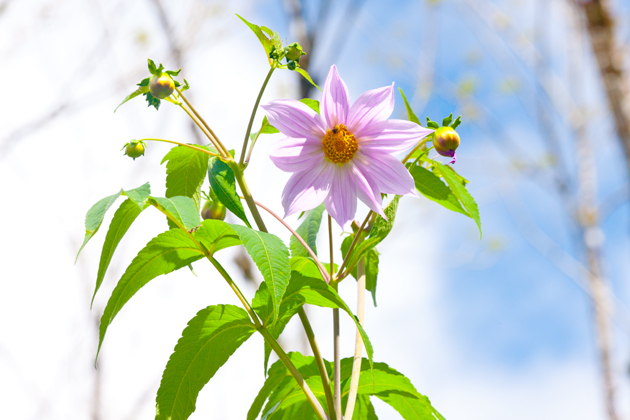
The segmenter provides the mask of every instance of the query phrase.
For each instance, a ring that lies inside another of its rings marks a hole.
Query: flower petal
[[[346,124],[349,108],[349,95],[348,90],[345,84],[338,74],[336,66],[332,65],[325,83],[321,99],[321,112],[328,129],[332,129],[336,124]]]
[[[389,194],[406,195],[417,195],[413,178],[405,166],[396,158],[388,154],[365,153],[355,156],[354,163],[363,174],[369,174],[376,184],[380,192]]]
[[[354,219],[357,207],[357,198],[356,187],[352,179],[352,167],[349,165],[342,165],[330,164],[334,168],[332,182],[329,193],[324,200],[326,210],[339,225],[344,229],[348,227],[348,223]]]
[[[382,198],[380,189],[370,173],[366,171],[362,171],[361,166],[353,164],[353,177],[352,181],[356,184],[357,197],[373,211],[386,219],[386,217],[382,209]]]
[[[309,170],[294,173],[286,184],[282,194],[282,202],[286,217],[297,212],[308,210],[318,206],[327,196],[331,187],[333,170],[329,167],[335,165],[325,161]]]
[[[360,133],[365,126],[373,122],[383,121],[390,117],[394,108],[394,92],[393,88],[394,84],[392,85],[368,91],[359,96],[350,109],[348,119],[348,128],[351,133]]]
[[[313,110],[303,103],[296,100],[287,99],[275,100],[261,106],[265,111],[270,124],[276,128],[283,134],[289,137],[297,138],[316,139],[322,139],[326,131],[321,117]]]
[[[309,170],[322,162],[325,158],[321,141],[315,141],[307,139],[298,139],[288,137],[275,143],[272,147],[270,154],[270,158],[275,165],[284,172],[301,172]]]
[[[422,138],[434,131],[434,130],[423,127],[413,122],[395,119],[371,123],[364,127],[360,133],[354,133],[359,142],[359,149],[363,149],[391,154],[396,154],[406,150],[417,144]]]

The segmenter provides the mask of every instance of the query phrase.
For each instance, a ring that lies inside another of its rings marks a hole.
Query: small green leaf
[[[209,155],[194,149],[183,146],[175,146],[164,157],[161,163],[167,162],[166,169],[166,197],[184,196],[192,198],[198,211],[200,207],[200,190],[206,175],[208,166]],[[214,148],[206,146],[199,146],[195,146],[217,153]]]
[[[281,239],[274,235],[264,232],[260,232],[244,226],[238,225],[230,225],[239,236],[246,250],[253,260],[263,276],[269,290],[273,306],[273,320],[275,321],[278,317],[281,302],[290,279],[291,271],[289,260],[289,252],[286,246]]]
[[[166,215],[168,219],[175,223],[180,229],[189,230],[196,227],[200,224],[201,220],[199,212],[192,198],[181,196],[169,198],[155,197],[149,197],[148,202]]]
[[[181,69],[176,70],[178,71],[167,70],[165,73],[169,74],[171,76],[178,76],[179,72],[180,74]]]
[[[115,213],[108,230],[103,246],[100,259],[95,288],[92,299],[91,306],[104,278],[107,269],[110,263],[118,244],[136,218],[139,216],[143,209],[137,205],[138,204],[128,197],[121,205]]]
[[[445,180],[455,195],[459,200],[478,227],[481,239],[482,232],[480,216],[477,204],[466,188],[463,184],[462,179],[454,170],[452,167],[434,161],[434,170],[438,171],[439,173]]]
[[[471,217],[468,213],[461,205],[456,195],[451,190],[437,175],[421,166],[412,166],[410,172],[414,180],[416,189],[425,197],[435,202],[452,211],[460,213],[466,216]]]
[[[321,223],[324,210],[324,205],[322,204],[309,212],[299,227],[297,228],[296,233],[306,242],[317,256],[316,242]],[[298,256],[309,257],[308,251],[300,243],[294,236],[291,236],[290,241],[291,256],[294,257]]]
[[[450,125],[453,129],[457,128],[461,123],[461,116],[458,116],[454,122]]]
[[[322,91],[322,89],[316,84],[314,82],[311,78],[307,71],[300,67],[298,67],[294,70],[297,71],[299,73],[315,87],[319,90]]]
[[[240,18],[254,33],[263,47],[266,53],[268,60],[269,58],[269,54],[272,50],[275,43],[271,40],[264,34],[259,26],[251,23],[246,20],[242,17],[236,13],[236,16]]]
[[[200,226],[194,234],[196,240],[197,240],[205,247],[209,254],[211,256],[218,251],[225,248],[243,244],[236,232],[225,222],[218,220],[209,219],[203,221]]]
[[[280,132],[276,128],[269,124],[267,117],[265,116],[263,119],[260,130],[258,132],[252,133],[250,134],[250,138],[253,140],[259,136],[261,134],[273,134],[278,133]]]
[[[449,116],[443,119],[442,126],[446,127],[447,126],[450,124],[453,118],[453,114],[451,113]]]
[[[430,120],[428,116],[427,118],[427,127],[435,129],[438,129],[439,127],[438,123]]]
[[[239,218],[249,227],[252,227],[248,221],[241,202],[236,192],[235,178],[232,170],[227,164],[215,156],[208,161],[208,174],[211,187],[216,195],[223,205]]]
[[[190,320],[175,348],[165,368],[156,400],[156,420],[185,420],[195,411],[198,394],[203,387],[238,348],[251,336],[255,329],[247,313],[241,308],[231,305],[219,305],[208,307],[198,312],[196,316]]]
[[[304,98],[300,100],[299,101],[305,104],[311,108],[313,110],[319,114],[319,101],[309,98]]]
[[[99,331],[99,341],[97,357],[108,327],[117,314],[131,297],[146,284],[155,277],[172,272],[188,265],[204,256],[203,252],[189,236],[187,232],[177,229],[173,229],[160,234],[149,242],[132,261],[114,289],[102,316]]]
[[[148,60],[148,68],[150,73],[152,74],[156,74],[157,70],[156,66],[153,60],[149,59]]]
[[[123,190],[122,189],[117,193],[100,200],[89,209],[86,215],[85,224],[86,233],[85,234],[84,240],[76,256],[75,260],[75,264],[82,250],[89,240],[96,234],[102,223],[104,216],[107,211],[116,200],[122,194]]]
[[[138,82],[137,86],[148,86],[150,81],[150,78],[148,77],[144,79],[139,83]]]
[[[421,125],[418,118],[417,117],[411,108],[406,98],[404,93],[400,87],[399,90],[403,98],[406,108],[409,121],[415,122],[416,124]]]
[[[142,95],[148,92],[149,89],[147,84],[146,86],[141,86],[133,92],[125,97],[123,101],[115,108],[114,113],[115,113],[118,108],[128,101],[140,95]]]

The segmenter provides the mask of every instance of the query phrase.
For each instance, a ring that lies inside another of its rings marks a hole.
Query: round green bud
[[[460,143],[460,138],[456,131],[449,126],[441,127],[434,131],[433,145],[435,149],[439,154],[443,156],[451,157],[454,159],[449,163],[454,163],[456,159],[455,155],[455,151],[458,147]]]
[[[287,65],[288,69],[291,70],[295,70],[297,67],[297,63],[294,61],[289,61]]]
[[[164,99],[171,95],[175,88],[175,84],[172,78],[167,73],[163,73],[160,75],[153,75],[149,82],[149,90],[151,94],[155,97],[159,99]]]
[[[136,140],[131,140],[125,147],[125,152],[124,154],[134,159],[144,155],[145,150],[145,146],[143,142]]]
[[[300,57],[305,54],[302,49],[301,44],[300,46],[298,43],[294,43],[286,47],[286,57],[288,61],[295,61],[299,60]]]
[[[226,208],[223,204],[218,201],[207,200],[204,205],[201,211],[201,215],[204,220],[210,219],[219,220],[224,220],[226,216]]]

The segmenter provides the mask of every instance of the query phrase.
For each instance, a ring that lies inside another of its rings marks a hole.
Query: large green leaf
[[[301,224],[296,231],[313,251],[317,256],[316,242],[321,223],[324,210],[324,204],[321,205],[309,211]],[[294,257],[298,256],[309,257],[308,252],[294,236],[291,236],[290,241],[291,256]]]
[[[479,229],[480,239],[482,234],[480,216],[477,204],[474,199],[467,190],[462,179],[450,166],[441,164],[441,163],[433,161],[434,168],[445,180],[455,195],[467,211],[469,215],[474,221]]]
[[[166,169],[166,191],[165,195],[167,198],[179,196],[185,196],[193,199],[198,211],[200,207],[200,190],[207,172],[209,155],[188,147],[182,146],[174,147],[166,154],[161,163],[167,162]],[[215,152],[215,150],[207,146],[195,146]]]
[[[451,190],[440,178],[432,172],[421,166],[412,166],[410,172],[414,180],[416,189],[425,197],[435,202],[452,211],[460,213],[466,216],[471,217],[468,213],[461,205],[456,195]]]
[[[91,207],[86,214],[85,223],[85,229],[86,231],[84,239],[75,259],[76,262],[82,250],[89,240],[96,234],[102,223],[104,216],[107,211],[122,193],[122,189],[117,193],[106,197],[100,200]]]
[[[188,265],[204,256],[203,251],[199,248],[194,240],[190,238],[188,233],[178,229],[173,229],[160,234],[149,242],[132,261],[114,289],[102,316],[99,331],[99,341],[97,358],[107,329],[117,314],[131,297],[146,284],[155,277],[172,272]]]
[[[353,271],[360,258],[364,257],[367,253],[386,238],[391,231],[393,227],[398,206],[399,200],[401,196],[396,195],[384,210],[387,219],[385,219],[379,215],[376,219],[367,239],[363,241],[353,249],[347,264],[347,270]]]
[[[197,396],[202,388],[237,349],[251,336],[255,329],[246,311],[233,305],[218,305],[208,307],[198,312],[196,316],[190,320],[167,363],[157,395],[156,402],[156,420],[185,420],[195,411]]]
[[[200,224],[201,220],[199,212],[192,198],[183,196],[178,196],[170,198],[156,197],[149,197],[148,202],[166,215],[170,221],[174,222],[176,226],[181,229],[188,230],[195,228]]]
[[[286,246],[281,239],[274,235],[264,232],[260,232],[244,226],[238,225],[231,225],[232,229],[238,234],[243,243],[246,250],[257,266],[266,282],[273,307],[273,320],[277,320],[279,312],[280,305],[291,276],[291,270],[289,260],[289,252]]]
[[[124,190],[122,194],[126,196],[133,201],[134,201],[139,208],[145,208],[147,200],[151,193],[150,189],[150,185],[148,182],[137,188],[130,190]]]
[[[195,238],[204,246],[211,257],[215,252],[228,247],[243,244],[236,232],[225,222],[218,220],[209,219],[203,221],[200,226],[194,234]]]
[[[100,259],[95,288],[92,300],[92,304],[104,278],[107,269],[110,263],[117,246],[131,225],[144,209],[140,207],[132,199],[128,198],[121,205],[115,213],[110,224],[103,246]]]
[[[235,179],[233,171],[226,163],[213,156],[208,163],[208,175],[211,186],[218,199],[233,213],[238,217],[249,227],[251,226],[247,219],[241,202],[236,190]]]
[[[360,333],[370,361],[372,361],[373,355],[373,348],[369,339],[363,328],[348,306],[333,288],[324,281],[316,265],[312,260],[301,257],[297,257],[291,259],[291,281],[284,298],[288,301],[295,295],[299,295],[304,298],[304,303],[324,307],[342,309],[352,318]]]

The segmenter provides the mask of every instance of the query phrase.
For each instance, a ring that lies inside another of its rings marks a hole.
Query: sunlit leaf
[[[410,172],[414,180],[416,189],[425,197],[435,202],[452,211],[460,213],[466,216],[470,217],[467,211],[461,205],[457,197],[453,192],[437,175],[423,167],[419,166],[412,166]]]
[[[407,100],[403,91],[399,87],[399,90],[403,98],[406,108],[409,121],[415,122],[416,124],[421,125],[419,120],[411,108]]]
[[[199,212],[192,198],[181,196],[169,198],[157,197],[149,197],[148,202],[166,215],[170,221],[174,222],[179,229],[189,230],[196,227],[200,224],[201,220]]]
[[[235,176],[232,170],[226,163],[213,156],[208,163],[208,175],[211,186],[214,192],[223,205],[239,218],[249,227],[252,227],[248,221],[241,202],[236,190]]]
[[[317,256],[316,242],[321,223],[324,210],[324,204],[321,205],[309,211],[301,224],[296,231],[313,251]],[[294,236],[291,236],[290,241],[291,256],[294,257],[298,256],[309,257],[308,252]]]

